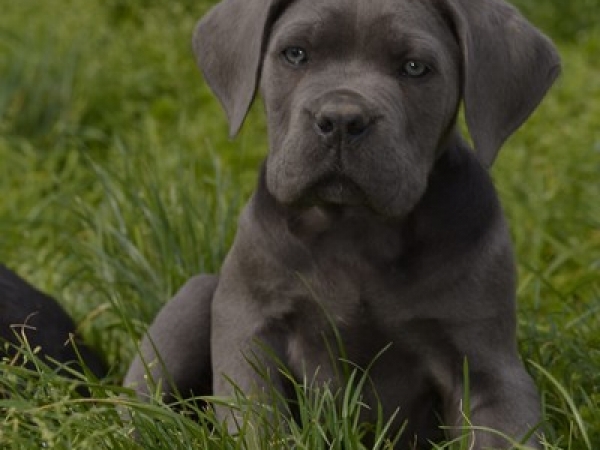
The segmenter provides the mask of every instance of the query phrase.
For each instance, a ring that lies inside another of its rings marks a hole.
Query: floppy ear
[[[522,17],[516,9],[502,0],[448,0],[463,56],[463,97],[467,124],[480,162],[486,167],[491,167],[502,144],[529,116],[538,105],[560,72],[560,58],[551,41]]]
[[[239,130],[253,101],[259,81],[264,49],[273,22],[277,12],[290,0],[224,0],[209,11],[198,23],[195,30],[192,43],[197,62],[208,84],[221,103],[228,117],[231,137],[235,136]]]

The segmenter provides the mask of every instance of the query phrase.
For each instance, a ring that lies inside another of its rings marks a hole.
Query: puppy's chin
[[[330,176],[313,184],[308,190],[306,197],[309,202],[317,205],[330,206],[366,206],[368,203],[364,192],[360,187],[349,178],[340,176]]]
[[[283,183],[270,185],[268,176],[265,181],[267,190],[280,205],[291,210],[304,211],[313,207],[336,214],[343,210],[348,213],[360,211],[361,215],[368,214],[385,221],[394,220],[402,220],[418,202],[428,183],[419,183],[419,178],[413,177],[405,180],[404,184],[377,179],[360,180],[360,176],[352,176],[335,171],[329,171],[322,175],[298,179],[293,183]]]
[[[390,212],[381,207],[370,198],[366,191],[350,178],[340,175],[331,175],[318,180],[314,182],[304,189],[296,200],[287,205],[304,211],[311,210],[319,210],[329,216],[337,217],[341,214],[344,216],[358,214],[362,216],[367,215],[387,218]]]

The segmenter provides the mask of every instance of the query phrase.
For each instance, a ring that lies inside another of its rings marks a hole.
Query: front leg
[[[445,407],[445,423],[452,427],[450,434],[453,438],[468,433],[471,447],[475,450],[493,449],[498,450],[513,449],[512,442],[520,443],[526,436],[530,436],[525,442],[530,448],[541,449],[539,435],[535,430],[541,424],[540,400],[533,381],[516,356],[511,356],[485,369],[470,367],[468,394],[469,412],[465,399],[460,397],[466,391],[463,383],[446,396]],[[486,431],[484,427],[494,431]]]
[[[211,353],[213,368],[213,394],[227,402],[234,401],[232,406],[214,405],[219,419],[226,422],[230,432],[235,433],[249,420],[258,430],[278,426],[278,415],[269,410],[273,406],[279,411],[284,410],[286,394],[284,378],[280,372],[280,364],[285,362],[286,348],[286,339],[280,321],[270,319],[260,307],[260,301],[251,297],[244,289],[236,290],[235,284],[229,283],[218,289],[212,309]]]
[[[140,346],[140,353],[136,355],[127,373],[123,384],[127,387],[133,387],[140,398],[150,396],[154,386],[160,384],[164,395],[168,400],[178,393],[185,397],[195,395],[210,395],[212,387],[212,376],[210,354],[210,311],[213,297],[218,281],[218,275],[199,275],[190,279],[170,301],[160,311],[144,337]]]

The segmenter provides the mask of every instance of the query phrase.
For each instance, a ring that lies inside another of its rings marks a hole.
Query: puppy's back
[[[51,359],[63,363],[73,362],[73,368],[82,371],[77,355],[70,340],[71,336],[77,347],[77,351],[86,365],[96,377],[101,378],[105,376],[107,372],[105,364],[100,357],[96,354],[77,337],[75,323],[55,299],[35,288],[5,266],[0,264],[0,356],[14,357],[21,340],[26,339],[32,349],[40,347],[40,355],[46,363],[51,364]]]

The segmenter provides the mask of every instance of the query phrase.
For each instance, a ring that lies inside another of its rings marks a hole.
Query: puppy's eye
[[[295,66],[299,66],[306,63],[308,60],[307,51],[300,47],[287,47],[282,53],[283,56],[288,63]]]
[[[424,76],[428,74],[431,70],[425,63],[415,60],[409,60],[404,63],[402,70],[402,75],[407,77],[414,78],[419,78]]]

